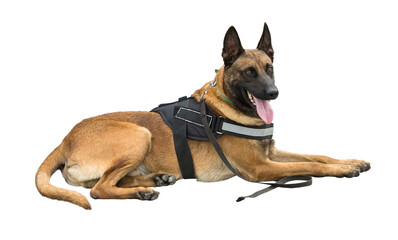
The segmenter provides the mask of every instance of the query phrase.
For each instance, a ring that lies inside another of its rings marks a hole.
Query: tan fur
[[[160,174],[173,175],[177,180],[182,178],[174,148],[172,131],[163,121],[159,113],[145,112],[121,112],[102,115],[84,120],[75,126],[62,142],[46,159],[39,168],[36,175],[36,187],[42,195],[54,199],[68,201],[87,209],[91,209],[90,204],[84,196],[76,192],[55,187],[50,184],[50,177],[59,168],[67,182],[72,185],[92,188],[90,195],[94,198],[132,199],[136,198],[149,200],[157,198],[159,193],[148,187],[156,187],[155,178]],[[254,182],[270,180],[277,180],[283,177],[300,175],[321,176],[335,176],[339,177],[348,176],[360,170],[368,170],[370,166],[367,162],[356,160],[342,161],[323,156],[296,154],[275,149],[273,140],[252,140],[225,135],[217,140],[226,156],[234,168],[242,174],[246,179]],[[210,142],[204,141],[188,140],[194,163],[196,176],[199,181],[217,181],[230,178],[234,175],[221,161]],[[225,101],[215,87],[208,88],[208,83],[191,95],[198,101],[203,92],[207,89],[205,97],[208,107],[215,113],[245,125],[260,125],[264,122],[259,118],[245,115]],[[234,68],[243,69],[249,66],[255,66],[258,71],[265,68],[266,64],[272,63],[271,59],[261,51],[257,50],[245,50],[244,54],[235,61]],[[224,76],[233,73],[225,73],[223,66],[216,74],[217,85],[225,96],[224,81],[236,81],[240,76]]]

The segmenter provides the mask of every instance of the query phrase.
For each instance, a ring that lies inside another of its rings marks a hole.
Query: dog
[[[35,180],[37,189],[43,196],[53,199],[67,201],[87,209],[91,209],[91,205],[83,195],[77,192],[56,187],[50,184],[50,178],[55,171],[59,169],[68,184],[90,188],[90,196],[95,199],[129,199],[154,200],[158,198],[159,193],[150,187],[171,185],[183,178],[174,146],[173,132],[158,112],[117,112],[102,115],[84,120],[76,125],[53,152],[47,157],[38,169]],[[245,126],[259,126],[272,123],[273,112],[269,101],[276,99],[279,93],[275,83],[273,65],[274,52],[268,27],[265,22],[263,32],[256,49],[247,50],[242,47],[237,31],[233,26],[229,28],[225,35],[222,53],[224,64],[216,73],[215,80],[207,83],[200,89],[195,91],[191,97],[199,102],[201,97],[206,100],[206,106],[215,114]],[[246,180],[254,182],[277,180],[284,177],[305,175],[319,177],[327,176],[344,177],[354,177],[370,169],[370,163],[360,160],[339,160],[324,156],[292,153],[276,149],[274,139],[250,139],[224,134],[217,141],[231,164]],[[230,178],[235,175],[220,159],[210,142],[192,139],[187,139],[194,166],[195,178],[199,181],[212,182]]]

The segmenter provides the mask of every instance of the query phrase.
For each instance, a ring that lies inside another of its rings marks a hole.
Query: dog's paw
[[[346,177],[348,178],[357,177],[359,176],[361,171],[360,168],[357,167],[353,165],[338,164],[334,166],[338,166],[338,174],[334,175],[337,177]]]
[[[137,197],[137,199],[144,200],[154,200],[158,198],[159,194],[159,192],[153,191],[140,191],[136,193]]]
[[[360,170],[360,172],[365,172],[369,170],[371,168],[370,163],[362,160],[350,159],[344,161],[351,165],[353,165],[354,166]]]
[[[156,176],[155,177],[154,179],[156,186],[167,186],[172,185],[176,182],[176,178],[174,176],[166,174],[160,174]]]

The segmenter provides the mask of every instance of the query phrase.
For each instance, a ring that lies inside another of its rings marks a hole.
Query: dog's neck
[[[243,114],[237,109],[223,98],[222,95],[227,96],[223,89],[223,80],[224,66],[222,66],[217,72],[215,77],[219,90],[214,86],[209,88],[209,84],[213,81],[207,83],[200,89],[195,91],[192,95],[199,103],[201,95],[207,90],[207,92],[202,96],[206,100],[206,104],[209,109],[216,114],[224,117],[234,121],[243,125],[256,126],[263,125],[264,123],[260,118],[252,117]]]

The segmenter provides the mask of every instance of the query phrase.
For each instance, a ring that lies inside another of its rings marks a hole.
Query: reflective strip
[[[250,136],[255,137],[262,137],[269,136],[273,134],[273,127],[271,127],[263,129],[259,129],[246,127],[232,124],[225,122],[223,122],[222,129],[224,131],[235,133],[242,135]]]
[[[175,117],[176,118],[198,126],[203,127],[203,126],[201,123],[201,119],[200,117],[201,115],[199,111],[196,111],[188,108],[180,107],[180,108],[176,114]],[[213,119],[211,115],[206,115],[208,122],[209,125],[211,125]]]

